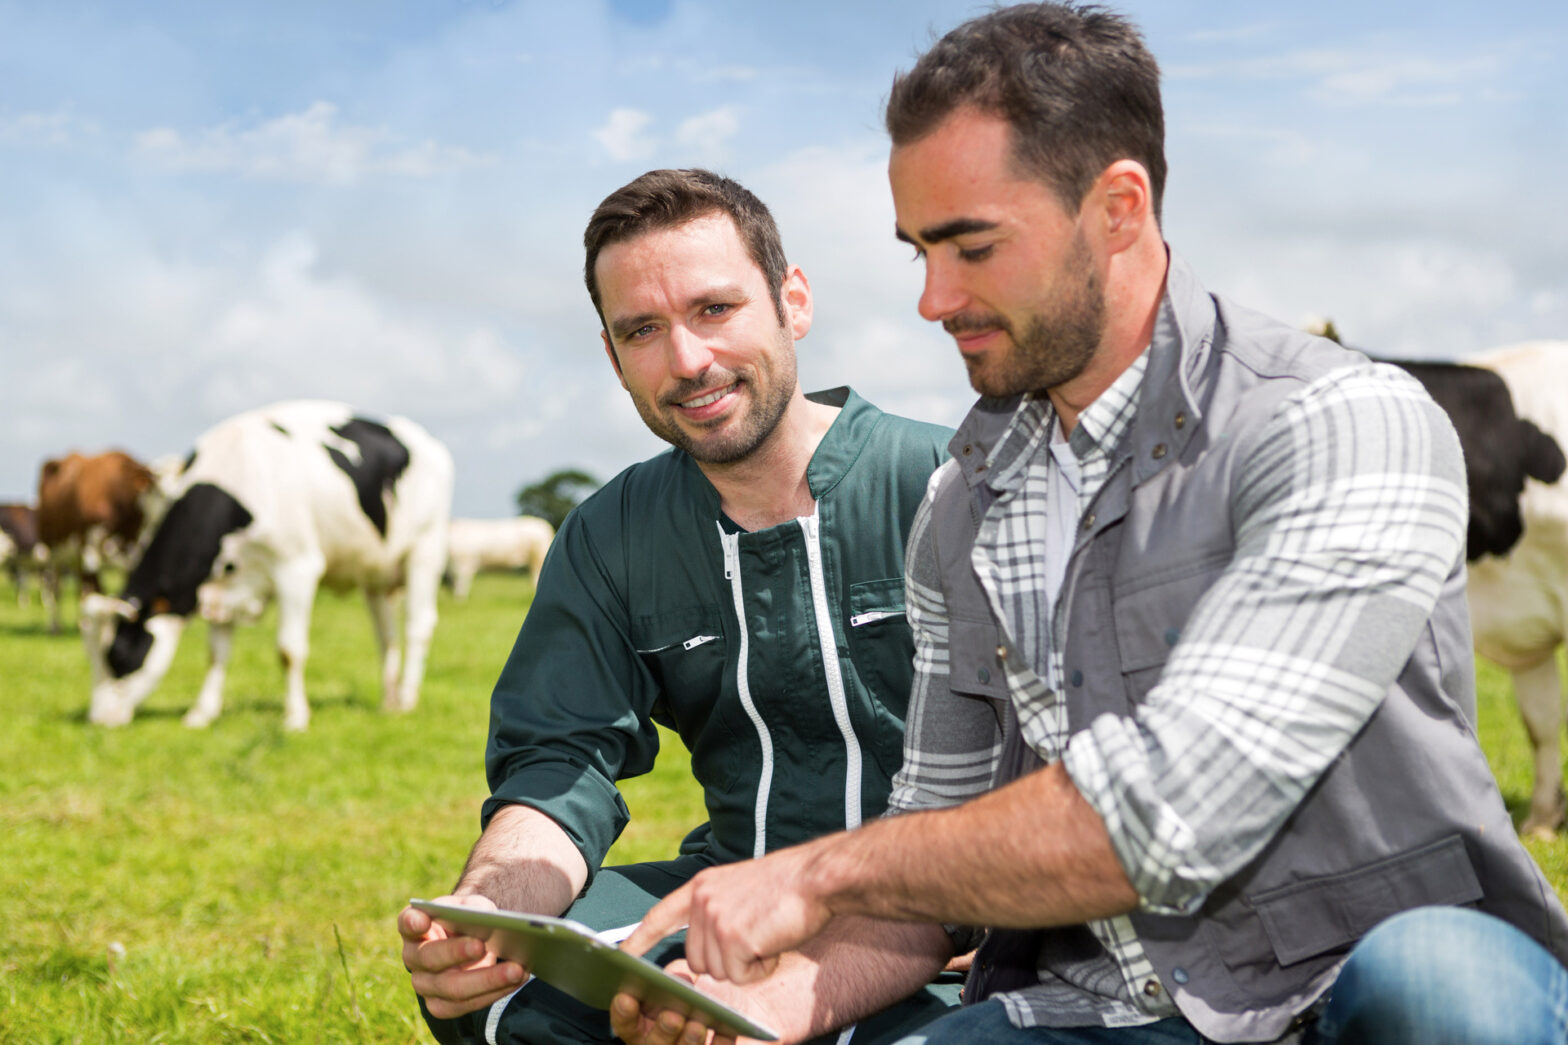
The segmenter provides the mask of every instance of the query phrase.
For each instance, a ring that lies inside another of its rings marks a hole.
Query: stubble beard
[[[773,435],[787,410],[795,391],[797,376],[792,337],[781,327],[774,357],[780,363],[768,375],[772,380],[760,388],[756,372],[722,373],[724,380],[716,381],[714,371],[709,371],[700,378],[684,382],[656,404],[641,396],[633,395],[634,404],[643,421],[654,434],[704,464],[731,464],[751,456]],[[739,422],[726,421],[730,430],[704,438],[683,425],[675,413],[679,408],[676,404],[707,391],[738,382],[737,393],[750,399],[749,408]]]
[[[1099,346],[1107,322],[1104,292],[1098,276],[1091,265],[1087,245],[1079,233],[1063,263],[1057,284],[1059,290],[1042,309],[1030,313],[1021,334],[1010,321],[999,315],[991,318],[1013,342],[1013,351],[995,362],[992,370],[985,369],[985,361],[966,359],[971,385],[981,396],[1006,397],[1028,392],[1042,393],[1077,378],[1087,367]]]

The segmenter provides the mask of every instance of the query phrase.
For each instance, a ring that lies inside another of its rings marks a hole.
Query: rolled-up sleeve
[[[1250,450],[1231,495],[1236,555],[1195,608],[1157,683],[1129,718],[1105,713],[1071,738],[1063,761],[1074,782],[1104,821],[1119,858],[1147,909],[1189,912],[1258,854],[1378,706],[1408,660],[1447,579],[1462,561],[1468,513],[1463,459],[1450,421],[1412,378],[1389,366],[1359,366],[1327,374],[1284,402]]]

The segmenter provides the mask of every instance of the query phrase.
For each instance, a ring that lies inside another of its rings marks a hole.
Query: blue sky
[[[708,0],[432,0],[422,3],[0,3],[0,499],[30,499],[40,461],[68,450],[121,446],[146,458],[183,453],[204,428],[238,410],[297,395],[343,399],[370,413],[413,416],[450,445],[458,462],[458,514],[505,515],[517,487],[562,466],[583,466],[603,477],[658,449],[608,371],[580,274],[582,225],[599,198],[649,167],[707,165],[745,181],[775,209],[791,259],[804,267],[817,295],[817,324],[799,349],[808,388],[848,382],[887,409],[953,424],[971,399],[951,342],[915,315],[920,270],[893,238],[879,110],[891,79],[930,39],[983,8],[967,1],[719,3]],[[1330,314],[1352,342],[1387,354],[1452,358],[1515,340],[1568,337],[1568,12],[1561,3],[1248,3],[1139,0],[1118,6],[1143,26],[1164,71],[1170,177],[1165,232],[1214,290],[1290,321]]]

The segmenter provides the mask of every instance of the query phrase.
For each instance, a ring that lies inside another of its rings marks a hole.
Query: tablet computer
[[[650,962],[602,940],[588,927],[570,920],[534,914],[489,910],[416,899],[409,904],[450,926],[459,934],[483,939],[495,954],[523,965],[529,972],[587,1005],[607,1010],[615,994],[623,992],[686,1015],[701,1014],[702,1021],[723,1033],[770,1041],[778,1039],[778,1034]]]

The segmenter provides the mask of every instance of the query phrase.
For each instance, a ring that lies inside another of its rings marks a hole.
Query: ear
[[[627,388],[626,382],[622,373],[621,367],[606,330],[601,329],[601,339],[607,356],[623,389]]]
[[[1152,186],[1148,173],[1141,163],[1130,159],[1122,159],[1111,164],[1102,172],[1090,194],[1090,198],[1096,205],[1097,217],[1110,255],[1121,252],[1134,245],[1150,228],[1157,232],[1153,210]]]
[[[795,341],[805,337],[811,328],[813,316],[813,299],[808,280],[799,266],[791,266],[786,273],[779,293],[784,306],[784,317]]]

